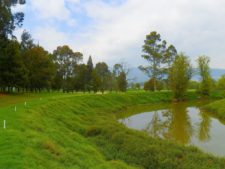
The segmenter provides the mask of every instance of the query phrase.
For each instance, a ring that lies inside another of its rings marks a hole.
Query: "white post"
[[[6,120],[4,120],[4,123],[3,128],[6,129]]]
[[[17,111],[17,107],[15,105],[15,113]]]
[[[27,102],[25,102],[24,104],[25,108],[27,106]]]

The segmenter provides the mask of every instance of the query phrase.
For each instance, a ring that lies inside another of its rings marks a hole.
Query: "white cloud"
[[[49,1],[44,0],[40,0],[36,1],[37,0],[32,0],[31,2],[30,0],[32,11],[33,13],[34,11],[37,15],[36,16],[43,20],[50,20],[47,22],[51,22],[54,20],[63,21],[69,25],[70,26],[75,26],[76,22],[72,17],[71,11],[66,7],[67,2],[74,3],[79,3],[79,0],[47,0]]]
[[[36,29],[32,32],[35,42],[38,43],[43,46],[50,51],[51,51],[55,50],[57,46],[66,45],[68,43],[68,39],[67,34],[59,31],[52,27],[46,26],[47,27],[39,28]]]
[[[225,49],[222,44],[225,44],[225,22],[224,20],[225,12],[224,8],[225,4],[225,0],[169,0],[127,0],[121,4],[107,3],[102,0],[83,1],[75,0],[56,0],[48,0],[46,5],[46,0],[31,0],[32,10],[37,12],[43,22],[55,19],[64,21],[68,24],[73,26],[77,24],[76,20],[76,16],[73,15],[73,11],[79,11],[86,14],[92,21],[90,25],[85,26],[81,32],[76,32],[76,28],[72,33],[68,33],[64,30],[56,30],[53,23],[43,28],[37,28],[33,35],[49,50],[55,49],[58,44],[68,44],[76,50],[80,50],[87,55],[92,54],[96,60],[104,60],[110,62],[115,62],[123,58],[128,61],[131,65],[138,65],[144,62],[141,57],[141,48],[146,34],[155,30],[161,34],[162,38],[175,45],[179,51],[184,51],[186,54],[191,55],[193,62],[198,55],[203,54],[209,55],[212,59],[211,65],[214,67],[225,67]],[[73,4],[68,8],[68,3]]]
[[[31,2],[32,9],[38,13],[39,14],[38,16],[43,18],[44,19],[54,18],[56,19],[63,20],[68,19],[70,14],[69,10],[66,9],[65,5],[65,1],[63,0],[47,0],[49,1],[43,0],[37,0],[39,1],[34,0],[29,2]]]
[[[66,0],[67,2],[76,4],[80,3],[80,0]]]
[[[225,25],[225,21],[223,21],[225,14],[224,5],[225,7],[225,1],[221,0],[217,1],[211,0],[202,0],[198,1],[192,0],[174,0],[170,1],[166,0],[159,0],[155,1],[151,0],[129,0],[120,6],[111,6],[99,1],[92,1],[86,4],[85,8],[89,16],[93,18],[97,23],[94,28],[96,30],[90,41],[87,45],[92,47],[92,52],[107,57],[109,61],[114,57],[118,58],[123,57],[134,65],[142,61],[140,57],[141,53],[141,48],[145,35],[151,31],[156,30],[162,35],[162,38],[175,45],[179,51],[184,51],[186,54],[191,55],[194,61],[197,55],[204,54],[208,55],[212,57],[211,65],[214,67],[225,67],[225,48],[221,45],[225,43],[225,30],[223,29]]]

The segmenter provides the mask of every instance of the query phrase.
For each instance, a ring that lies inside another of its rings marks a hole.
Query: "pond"
[[[200,107],[207,103],[203,102],[194,103],[181,103],[166,105],[149,106],[137,107],[133,107],[129,109],[125,112],[120,114],[119,121],[128,127],[134,129],[141,130],[147,132],[150,136],[170,140],[174,142],[179,143],[186,145],[192,145],[196,146],[205,152],[213,154],[219,156],[225,156],[225,124],[221,121],[214,117],[208,112],[203,111]]]

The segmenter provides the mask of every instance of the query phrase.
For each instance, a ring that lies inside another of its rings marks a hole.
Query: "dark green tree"
[[[105,62],[100,62],[96,64],[95,69],[96,72],[100,79],[100,89],[102,93],[109,88],[108,83],[109,78],[110,74],[110,72],[108,66]]]
[[[191,79],[192,72],[192,68],[189,60],[188,57],[181,53],[182,54],[177,55],[173,64],[170,70],[169,75],[169,79],[170,87],[173,93],[174,99],[178,101],[179,101],[183,100],[189,84],[189,80]]]
[[[10,70],[11,68],[6,69],[8,65],[3,65],[2,64],[6,63],[7,64],[7,58],[11,57],[13,56],[6,56],[8,55],[6,52],[10,52],[9,54],[10,55],[14,52],[18,54],[18,55],[17,55],[13,57],[18,57],[19,55],[17,52],[15,49],[17,45],[16,46],[15,42],[10,42],[9,38],[10,39],[15,38],[13,35],[13,31],[14,31],[16,27],[21,27],[24,18],[24,14],[22,12],[12,13],[11,8],[11,7],[16,5],[20,3],[20,4],[24,4],[25,2],[26,1],[6,0],[1,0],[0,3],[0,60],[1,64],[0,86],[2,89],[3,90],[5,90],[5,86],[2,84],[4,84],[8,83],[9,79],[5,79],[8,73],[11,77],[14,76],[12,71],[11,73]],[[12,51],[7,50],[10,48],[13,48]],[[5,77],[1,77],[4,73]],[[18,61],[18,64],[16,63],[17,66],[19,63],[21,61]],[[16,61],[11,61],[14,62],[13,65],[15,62]],[[7,72],[2,72],[2,71],[6,71]],[[11,82],[14,83],[16,82]]]
[[[29,89],[32,91],[40,91],[44,89],[50,89],[51,87],[51,85],[54,75],[55,72],[54,65],[51,58],[52,56],[46,51],[41,47],[37,46],[27,50],[24,55],[25,65],[28,72],[28,77],[29,83],[28,81],[27,89]]]
[[[26,75],[26,70],[24,66],[20,51],[20,46],[18,42],[16,41],[9,41],[6,47],[3,52],[3,54],[0,58],[0,74],[1,84],[3,91],[7,88],[8,92],[12,92],[13,88],[17,88],[18,89],[24,86],[27,79]]]
[[[118,91],[116,90],[118,90],[117,81],[117,77],[113,74],[115,73],[110,72],[108,76],[107,75],[107,80],[106,84],[107,82],[106,86],[107,84],[107,89],[111,92],[114,90]]]
[[[55,64],[57,72],[56,71],[55,82],[55,88],[62,89],[64,90],[62,91],[67,91],[71,89],[72,88],[68,86],[71,86],[70,82],[72,82],[71,79],[73,78],[74,74],[74,68],[83,58],[83,54],[79,52],[75,52],[67,46],[66,45],[64,46],[57,47],[57,48],[53,53],[53,61]],[[57,84],[58,82],[58,86]]]
[[[172,65],[172,64],[174,61],[177,54],[177,50],[176,49],[173,45],[169,45],[167,49],[165,50],[164,54],[163,63],[166,64],[167,64],[166,69],[170,68]]]
[[[210,61],[210,58],[205,56],[200,56],[197,61],[198,62],[198,66],[201,79],[200,87],[199,92],[204,96],[209,96],[212,86],[212,78],[210,74],[210,69],[209,65]]]
[[[74,69],[74,86],[76,91],[81,91],[85,92],[86,91],[87,77],[87,71],[88,73],[87,65],[83,64],[78,64],[80,65],[76,65]]]
[[[94,68],[92,58],[90,55],[89,58],[87,62],[87,74],[86,79],[87,77],[87,82],[85,87],[88,91],[89,93],[92,89],[92,73]]]
[[[222,75],[218,80],[216,85],[217,89],[221,90],[225,90],[225,75]]]
[[[125,72],[121,72],[118,77],[117,80],[118,90],[122,92],[126,92],[128,83],[127,84],[126,73]]]
[[[163,89],[163,85],[161,81],[156,80],[152,79],[148,80],[148,81],[144,83],[144,90],[147,91],[154,91],[155,87],[154,89],[154,84],[156,81],[156,86],[157,86],[156,90],[162,90]]]
[[[4,41],[9,38],[8,37],[13,35],[13,31],[14,31],[16,27],[21,27],[24,19],[24,14],[21,12],[13,13],[12,14],[11,7],[16,5],[19,4],[24,4],[25,2],[25,1],[7,0],[1,0],[0,3],[0,40],[3,41]]]
[[[154,31],[152,32],[146,36],[146,40],[144,42],[143,49],[143,53],[145,53],[141,56],[150,64],[146,66],[139,66],[140,70],[141,70],[149,76],[149,78],[153,79],[154,81],[154,90],[155,92],[157,88],[157,84],[156,81],[162,79],[164,74],[168,72],[169,67],[174,59],[177,53],[175,47],[172,45],[170,45],[167,49],[167,43],[164,39],[162,42],[160,34],[158,34],[158,33]]]
[[[32,38],[31,34],[25,30],[24,30],[21,36],[21,50],[24,51],[28,49],[30,49],[35,46],[34,41]]]
[[[97,73],[96,70],[93,70],[91,76],[91,81],[92,91],[93,89],[94,93],[97,93],[101,86],[101,81],[100,77]]]

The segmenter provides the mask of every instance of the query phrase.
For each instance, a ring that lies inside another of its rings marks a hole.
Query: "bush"
[[[150,80],[144,83],[144,90],[147,91],[154,91],[154,80],[152,77]],[[157,80],[156,81],[156,90],[160,91],[161,90],[163,89],[163,83],[161,81]]]

